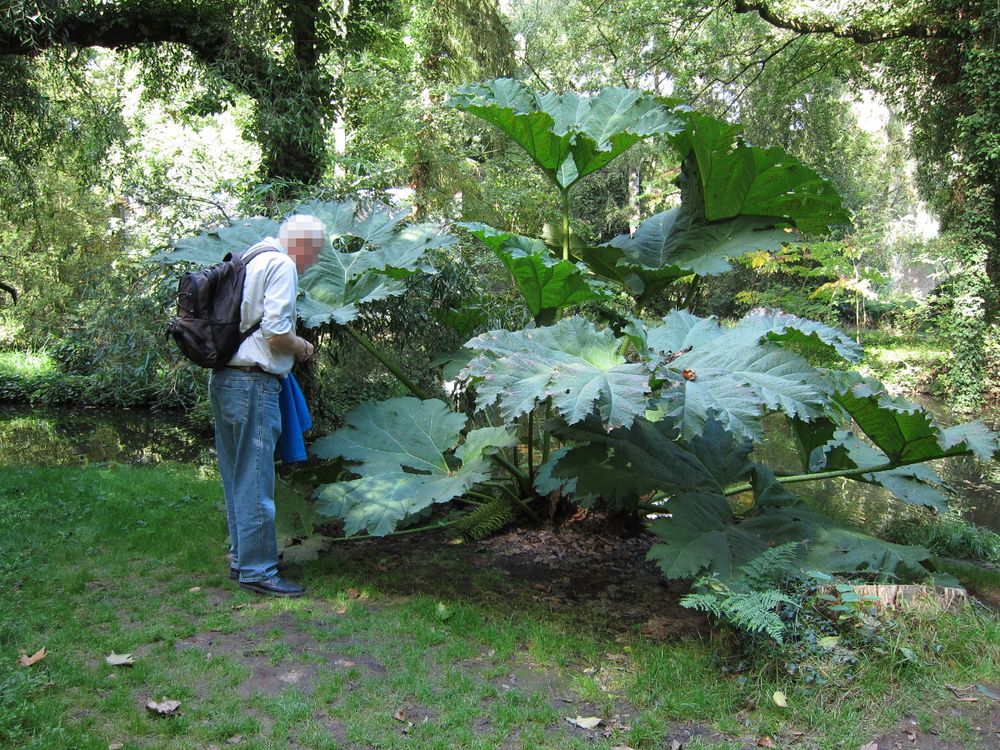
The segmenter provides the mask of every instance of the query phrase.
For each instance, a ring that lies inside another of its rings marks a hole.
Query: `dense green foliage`
[[[888,19],[859,3],[843,11],[841,38],[802,24],[782,31],[780,2],[766,21],[757,12],[762,3],[720,4],[511,3],[501,17],[491,2],[354,3],[344,8],[327,2],[171,4],[120,1],[100,5],[105,20],[88,25],[94,5],[68,2],[35,12],[31,3],[12,3],[3,23],[3,62],[12,86],[0,123],[8,220],[0,255],[14,264],[0,279],[6,346],[41,348],[62,337],[59,310],[78,320],[73,289],[122,268],[121,255],[149,255],[169,238],[232,215],[285,212],[279,197],[300,193],[327,198],[352,190],[409,186],[417,211],[482,222],[522,235],[551,220],[550,241],[560,244],[560,206],[545,204],[545,176],[522,168],[527,160],[495,135],[438,106],[454,81],[514,72],[557,89],[596,90],[620,84],[681,97],[708,113],[742,120],[748,142],[778,145],[818,170],[842,194],[854,231],[838,230],[822,258],[815,247],[788,261],[787,252],[761,249],[747,268],[704,279],[693,289],[672,285],[656,298],[658,315],[680,304],[703,314],[737,317],[760,305],[830,322],[910,326],[915,318],[896,315],[903,301],[936,331],[960,337],[984,352],[955,357],[943,382],[961,391],[993,383],[995,336],[978,324],[952,323],[981,308],[965,287],[976,279],[962,253],[981,252],[954,232],[934,249],[907,229],[919,203],[905,160],[911,145],[904,121],[915,126],[919,187],[950,228],[966,202],[962,180],[943,176],[948,169],[966,169],[976,152],[988,157],[989,139],[976,146],[975,133],[989,132],[989,46],[977,30],[989,26],[989,9],[942,15],[933,3],[900,4]],[[666,139],[647,139],[575,186],[573,232],[595,245],[636,229],[640,218],[672,208],[678,157]],[[946,273],[933,308],[908,299],[897,275],[920,254],[936,259],[926,272]],[[889,25],[892,30],[938,15],[948,20],[928,36],[885,34],[856,45],[851,32]],[[893,106],[877,129],[861,121],[874,99],[870,89],[879,90]],[[142,22],[169,7],[177,10],[156,33],[146,34]],[[39,268],[76,264],[55,283]],[[46,331],[30,331],[11,322],[39,321]],[[510,310],[504,288],[484,283]],[[127,304],[137,288],[135,276],[125,279]],[[96,291],[95,298],[121,298],[117,289]],[[168,355],[153,348],[140,354],[160,361]],[[958,49],[944,53],[956,33],[963,39]],[[498,265],[487,259],[483,272],[494,274]]]
[[[627,10],[583,2],[509,9],[519,51],[490,3],[354,4],[346,9],[314,1],[259,6],[185,4],[151,37],[142,19],[162,17],[161,4],[119,2],[95,21],[90,3],[70,3],[34,17],[18,4],[4,27],[4,59],[20,92],[5,105],[4,124],[34,127],[20,152],[10,137],[4,163],[50,188],[18,201],[0,252],[14,258],[4,314],[3,344],[46,352],[60,371],[5,385],[7,397],[99,403],[192,403],[202,379],[162,345],[158,332],[169,311],[170,275],[135,262],[197,226],[214,225],[236,245],[274,230],[269,218],[241,232],[231,216],[311,210],[345,231],[323,263],[305,278],[304,321],[327,347],[314,385],[324,424],[341,424],[352,407],[373,397],[441,394],[437,366],[477,382],[454,403],[476,417],[439,448],[441,472],[456,471],[464,433],[501,413],[523,446],[495,451],[491,461],[512,473],[518,501],[538,502],[537,475],[568,491],[552,468],[583,461],[581,454],[553,452],[595,412],[605,431],[629,431],[649,419],[688,442],[717,422],[739,441],[760,439],[762,414],[779,409],[791,417],[803,443],[803,470],[889,485],[908,502],[945,506],[938,477],[909,464],[942,453],[991,450],[987,433],[947,434],[874,384],[841,380],[821,368],[857,358],[847,338],[803,320],[803,312],[831,323],[885,315],[882,288],[897,251],[888,223],[914,207],[901,156],[906,135],[892,117],[878,137],[859,130],[847,108],[851,81],[862,81],[870,61],[817,26],[775,31],[781,20],[759,3],[737,3],[737,13],[651,3]],[[345,187],[380,188],[409,183],[418,216],[461,216],[463,232],[455,239],[379,207],[366,216],[328,200]],[[203,179],[185,165],[208,159],[210,147],[183,153],[129,138],[181,121],[180,139],[227,122],[230,135],[238,131],[249,141]],[[594,95],[538,93],[510,78],[463,86],[443,109],[438,105],[454,76],[515,70],[514,56],[537,80],[570,81]],[[884,65],[952,38],[956,28],[947,24],[931,34],[871,39]],[[965,262],[952,263],[937,308],[956,310],[976,277]],[[919,455],[900,450],[884,436],[894,429],[931,447]],[[951,365],[950,382],[961,391],[976,361],[964,356]],[[762,302],[800,315],[746,316]],[[358,527],[388,529],[412,514],[400,504],[389,526],[361,520]],[[973,246],[955,235],[941,245],[955,258]],[[306,181],[311,202],[279,201]],[[67,176],[64,164],[89,161],[98,168]],[[697,113],[661,96],[670,92],[700,105]],[[733,330],[710,319],[712,312],[743,320]],[[649,33],[661,15],[678,36]],[[469,111],[508,137],[469,125]],[[752,475],[739,469],[728,480],[733,487],[747,485]],[[605,31],[580,23],[586,11],[598,14]],[[63,98],[69,79],[89,96]],[[906,85],[899,90],[914,101],[928,92]],[[958,326],[989,344],[985,328]],[[914,7],[891,20],[903,29]],[[398,462],[390,471],[410,475],[414,467]],[[101,41],[118,55],[88,49]],[[873,26],[864,12],[850,23]],[[830,242],[808,242],[832,229]],[[453,351],[471,338],[474,351]],[[534,334],[517,330],[532,318]]]
[[[474,355],[461,374],[476,395],[470,418],[426,394],[404,371],[352,326],[364,304],[403,292],[402,278],[432,271],[426,251],[452,241],[430,227],[404,225],[385,208],[316,203],[301,207],[327,220],[332,242],[303,280],[301,315],[307,327],[344,328],[420,399],[397,399],[352,410],[343,428],[315,446],[320,457],[348,459],[355,478],[320,488],[321,511],[345,519],[348,533],[386,534],[423,516],[426,508],[471,492],[495,501],[490,460],[511,474],[510,499],[525,509],[544,495],[561,494],[583,506],[604,505],[619,513],[671,513],[651,526],[663,541],[650,552],[668,576],[684,578],[708,569],[728,577],[774,544],[811,539],[796,554],[800,567],[911,578],[925,574],[926,551],[879,542],[804,507],[783,485],[833,475],[880,484],[906,502],[944,508],[940,478],[923,464],[928,460],[971,453],[987,461],[998,451],[997,436],[976,423],[942,430],[917,406],[888,396],[878,383],[814,366],[809,358],[857,360],[861,351],[850,338],[828,326],[778,312],[759,311],[730,328],[677,310],[656,323],[622,314],[611,328],[565,310],[595,300],[627,301],[637,313],[671,283],[695,287],[699,278],[728,271],[728,259],[794,239],[793,230],[820,231],[845,219],[836,193],[811,170],[780,150],[748,146],[734,127],[669,103],[618,89],[588,99],[535,94],[521,84],[502,80],[463,88],[452,105],[483,116],[519,141],[558,190],[563,221],[540,239],[511,233],[480,224],[466,224],[508,267],[537,325],[523,330],[492,330],[465,342]],[[570,218],[570,193],[580,174],[595,170],[634,143],[657,134],[670,140],[682,165],[679,206],[652,218],[630,234],[596,247],[574,238]],[[769,469],[750,460],[751,443],[760,439],[763,414],[783,411],[798,433],[804,474],[777,480]],[[276,229],[269,219],[252,219],[177,242],[165,260],[206,262]],[[526,470],[503,451],[519,438],[525,442]],[[753,504],[736,509],[728,498],[752,490]],[[499,428],[493,414],[511,425]]]
[[[1000,208],[997,203],[998,152],[995,141],[1000,105],[997,98],[998,50],[995,30],[1000,19],[995,3],[922,0],[898,4],[887,17],[880,5],[859,2],[845,17],[829,24],[826,18],[800,19],[764,2],[735,1],[736,11],[757,13],[770,24],[801,34],[831,34],[867,46],[863,54],[878,65],[879,74],[873,82],[890,100],[902,105],[915,128],[914,141],[922,191],[942,217],[943,227],[956,241],[955,259],[962,269],[952,290],[951,333],[956,355],[951,377],[960,407],[972,408],[981,402],[987,340],[996,337],[997,291],[1000,286]]]

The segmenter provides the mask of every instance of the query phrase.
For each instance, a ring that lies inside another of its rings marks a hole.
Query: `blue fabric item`
[[[278,454],[284,464],[304,462],[307,457],[303,433],[312,427],[311,417],[304,397],[294,377],[290,373],[281,379],[281,390],[279,396],[279,403],[281,418],[281,433],[277,443]]]

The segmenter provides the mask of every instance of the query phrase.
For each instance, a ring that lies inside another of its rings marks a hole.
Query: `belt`
[[[246,366],[238,366],[230,365],[225,369],[234,369],[247,372],[260,373],[277,377],[274,373],[268,372],[258,365]]]

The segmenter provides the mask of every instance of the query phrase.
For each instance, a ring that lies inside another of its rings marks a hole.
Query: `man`
[[[218,461],[225,496],[230,543],[230,574],[243,587],[261,594],[285,597],[300,597],[306,590],[299,584],[281,578],[277,571],[278,555],[275,526],[274,485],[274,451],[281,429],[279,398],[282,377],[290,371],[294,363],[307,361],[313,354],[313,345],[295,334],[298,275],[315,262],[326,238],[323,224],[314,216],[294,215],[281,224],[278,239],[268,237],[262,242],[275,250],[259,253],[247,263],[241,314],[241,331],[247,330],[260,320],[260,328],[244,341],[226,367],[212,372],[209,389],[215,427]]]

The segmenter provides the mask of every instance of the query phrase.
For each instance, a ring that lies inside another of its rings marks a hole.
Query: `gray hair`
[[[314,216],[306,214],[296,214],[287,218],[280,226],[278,239],[285,245],[289,239],[304,238],[313,238],[322,242],[326,233],[324,225],[321,220]]]

